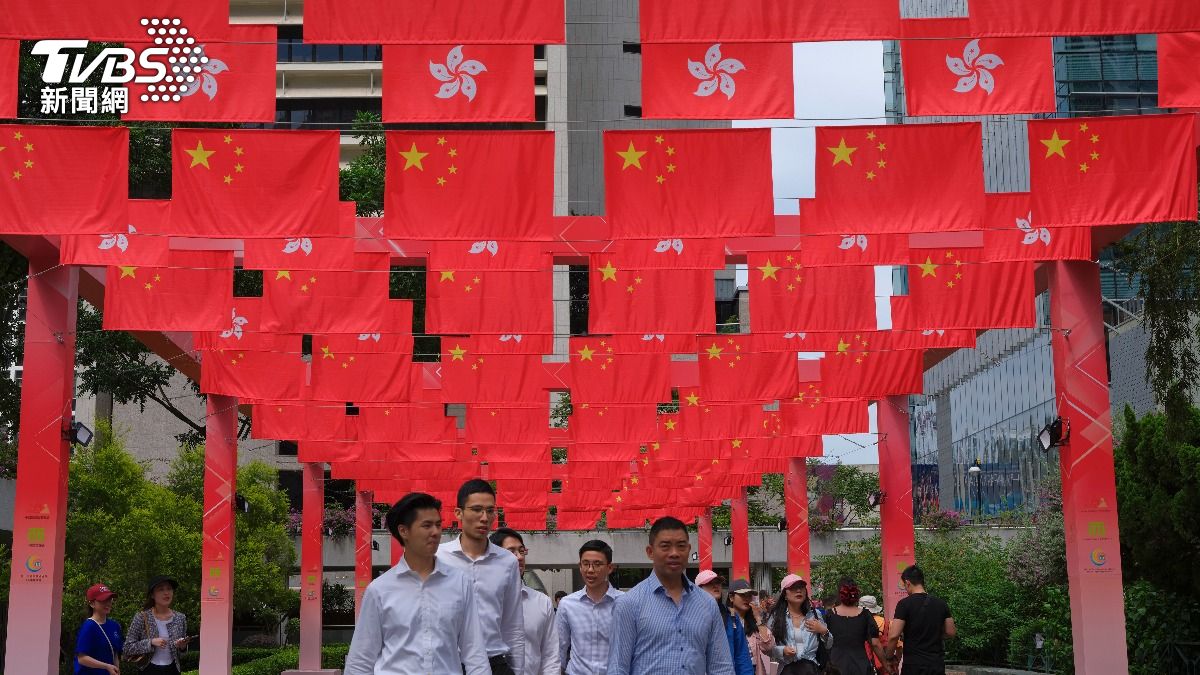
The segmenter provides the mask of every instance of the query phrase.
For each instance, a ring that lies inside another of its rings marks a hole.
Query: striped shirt
[[[684,675],[734,675],[726,631],[715,600],[684,577],[681,600],[678,604],[667,594],[656,573],[651,575],[617,600],[614,609],[608,675],[661,675],[665,673],[680,673]]]
[[[607,674],[612,619],[615,600],[625,594],[610,585],[599,603],[593,602],[584,589],[571,594],[560,600],[557,618],[560,662],[567,664],[565,671],[568,675],[603,675]]]

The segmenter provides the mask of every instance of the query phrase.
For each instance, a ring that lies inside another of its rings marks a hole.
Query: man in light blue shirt
[[[734,675],[724,623],[714,599],[699,589],[685,577],[685,567],[691,548],[686,528],[682,521],[669,516],[658,519],[651,527],[647,554],[653,565],[653,574],[615,601],[608,675],[661,675],[665,673],[678,673],[684,675]]]
[[[579,553],[579,569],[585,585],[583,589],[567,596],[560,601],[557,617],[560,661],[566,665],[565,672],[569,675],[606,675],[608,666],[611,628],[615,600],[624,594],[610,585],[609,578],[613,570],[611,545],[599,540],[590,540],[582,546]]]

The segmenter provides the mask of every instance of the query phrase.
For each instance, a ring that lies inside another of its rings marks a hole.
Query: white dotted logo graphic
[[[197,45],[195,39],[179,18],[142,18],[140,22],[156,46],[165,47],[171,51],[168,60],[169,72],[163,79],[164,83],[147,85],[147,92],[139,96],[142,102],[178,102],[195,92],[199,86],[206,65],[210,64],[210,59],[204,53],[204,45]],[[210,98],[215,94],[215,81]],[[221,63],[221,70],[226,69]]]

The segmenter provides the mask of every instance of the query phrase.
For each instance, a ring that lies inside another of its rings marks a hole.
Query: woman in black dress
[[[875,675],[876,671],[867,654],[868,648],[878,655],[881,661],[885,663],[879,632],[872,615],[857,605],[862,593],[853,579],[844,577],[839,584],[839,603],[826,612],[826,623],[834,638],[830,656],[831,663],[844,675]],[[890,665],[883,672],[891,674]]]

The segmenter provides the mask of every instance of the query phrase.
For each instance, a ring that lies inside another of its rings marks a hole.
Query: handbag
[[[151,645],[151,651],[143,654],[132,655],[126,658],[126,661],[140,668],[148,664],[153,655],[154,649]],[[157,625],[154,621],[150,610],[145,610],[145,631],[148,635],[151,627]]]

